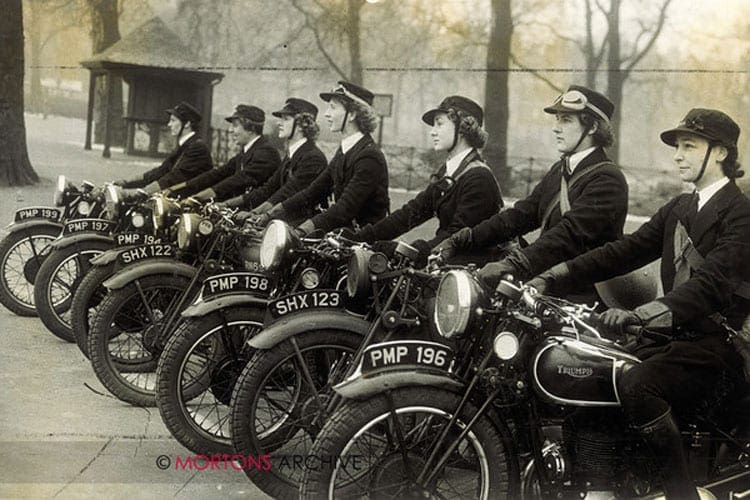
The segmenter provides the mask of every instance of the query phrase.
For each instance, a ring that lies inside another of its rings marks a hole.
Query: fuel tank
[[[623,371],[640,362],[637,358],[610,341],[590,339],[581,340],[560,335],[547,338],[537,349],[532,358],[531,375],[536,392],[543,400],[553,404],[588,407],[619,406],[620,400],[617,388],[617,382]]]

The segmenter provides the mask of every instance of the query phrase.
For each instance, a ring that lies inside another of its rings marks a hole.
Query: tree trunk
[[[22,0],[8,0],[3,4],[5,14],[0,17],[0,186],[18,186],[36,183],[39,179],[30,163],[27,150],[24,111],[23,83],[24,77],[24,46]]]
[[[29,101],[27,104],[28,111],[36,113],[40,111],[42,106],[43,100],[41,81],[41,56],[42,16],[40,10],[40,3],[31,1],[28,5],[29,7],[29,18],[30,22],[27,30],[29,42],[29,56],[30,60],[29,77]]]
[[[509,121],[509,102],[508,71],[513,27],[511,13],[511,0],[491,0],[492,14],[492,20],[487,55],[487,74],[485,84],[485,106],[484,125],[489,135],[489,139],[484,150],[485,158],[493,170],[500,185],[507,192],[509,188],[510,175],[507,165],[507,129]]]
[[[615,139],[614,144],[609,151],[609,155],[616,163],[619,158],[619,149],[620,127],[622,113],[623,91],[623,87],[624,81],[627,76],[621,68],[620,34],[619,28],[620,10],[621,0],[611,0],[610,9],[608,16],[609,31],[608,42],[608,66],[609,70],[607,74],[607,95],[615,106],[615,112],[613,116],[612,123],[613,131]]]
[[[105,79],[98,79],[95,92],[95,118],[94,141],[100,143],[104,141],[106,117],[104,113],[109,112],[111,141],[112,145],[123,146],[125,142],[125,125],[123,119],[123,93],[122,80],[119,76],[112,79],[113,89],[109,100],[106,92]],[[97,54],[109,47],[120,39],[118,23],[119,17],[117,0],[87,0],[92,22],[90,36],[91,36],[93,53]]]
[[[366,0],[349,0],[347,12],[347,26],[346,28],[349,48],[350,60],[350,81],[358,85],[363,85],[363,73],[360,44],[360,16],[361,10]]]

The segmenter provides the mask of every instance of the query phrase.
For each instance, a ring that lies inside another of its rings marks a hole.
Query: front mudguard
[[[150,275],[166,274],[182,276],[191,279],[196,275],[197,269],[190,265],[165,258],[156,258],[152,260],[142,261],[126,267],[107,279],[103,284],[107,289],[114,290],[123,288],[134,281]]]
[[[384,392],[406,387],[428,386],[446,390],[460,394],[464,394],[466,389],[465,385],[451,377],[444,371],[404,366],[402,367],[391,367],[382,369],[363,376],[358,370],[353,375],[334,387],[334,391],[348,399],[363,400]]]
[[[60,249],[68,247],[72,245],[84,243],[89,241],[106,242],[114,244],[114,240],[112,236],[88,232],[84,232],[63,236],[65,237],[59,237],[50,243],[49,246],[50,250]]]
[[[289,338],[310,331],[322,329],[332,329],[350,331],[363,336],[368,332],[372,323],[345,310],[336,310],[326,309],[324,310],[310,310],[289,315],[278,320],[268,327],[264,329],[248,341],[248,345],[255,349],[269,349]]]
[[[267,298],[254,296],[248,293],[242,294],[232,294],[223,296],[213,297],[206,301],[200,300],[192,304],[181,313],[183,317],[203,317],[215,311],[225,308],[239,306],[260,307],[265,308],[270,301]]]
[[[63,229],[63,224],[61,223],[51,221],[47,219],[32,219],[25,221],[11,224],[6,228],[9,233],[13,233],[25,230],[31,228],[39,227],[43,226],[58,229],[61,233]]]
[[[110,264],[116,261],[118,256],[123,252],[131,249],[137,245],[129,245],[111,249],[104,252],[92,258],[90,262],[92,265],[99,266],[105,266]]]

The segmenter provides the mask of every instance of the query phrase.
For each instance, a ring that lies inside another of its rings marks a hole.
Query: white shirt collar
[[[575,170],[578,165],[579,165],[581,161],[594,151],[597,148],[594,146],[577,152],[570,155],[569,160],[569,164],[571,175]]]
[[[247,143],[243,146],[243,152],[246,153],[250,148],[260,137],[260,134],[252,139]]]
[[[472,150],[472,148],[467,148],[446,161],[446,175],[452,177],[456,170],[458,169],[462,162],[468,155]]]
[[[723,187],[731,181],[728,177],[722,177],[722,178],[706,187],[702,189],[697,191],[698,195],[698,211]]]
[[[288,148],[288,152],[289,158],[292,158],[295,153],[307,140],[306,138],[302,138],[304,139],[300,139],[295,142],[290,144]]]
[[[342,138],[341,145],[342,153],[346,154],[358,141],[364,137],[363,133],[358,131],[346,137]]]
[[[191,132],[185,135],[182,135],[178,140],[179,147],[180,146],[182,146],[188,139],[194,135],[196,134],[194,133],[196,132],[192,131]]]

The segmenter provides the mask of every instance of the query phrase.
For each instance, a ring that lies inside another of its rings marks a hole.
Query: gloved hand
[[[260,227],[265,227],[270,222],[271,218],[266,212],[262,214],[252,215],[251,218],[247,219],[246,222],[247,223],[259,226]]]
[[[129,183],[129,181],[125,179],[121,179],[112,182],[113,185],[121,187]]]
[[[426,266],[432,249],[430,244],[426,241],[422,239],[411,241],[411,245],[418,250],[419,253],[415,262],[415,264],[418,268],[422,268]]]
[[[611,308],[600,315],[598,322],[604,332],[622,336],[625,332],[626,327],[633,325],[641,325],[642,321],[635,312],[616,308]]]
[[[254,208],[250,211],[251,214],[256,215],[264,214],[270,211],[273,207],[273,205],[269,202],[265,202],[260,205]]]
[[[557,286],[561,288],[564,283],[570,275],[566,262],[562,262],[552,267],[535,277],[525,283],[526,286],[531,287],[541,294],[546,294]]]
[[[340,235],[341,237],[351,241],[363,241],[359,239],[358,238],[358,233],[356,233],[347,227],[344,227],[339,229]]]
[[[184,209],[189,210],[196,210],[202,206],[202,202],[194,197],[189,197],[181,200],[180,204]]]
[[[239,223],[243,222],[252,216],[252,213],[248,211],[238,211],[234,216],[234,220]]]
[[[434,248],[432,252],[438,255],[440,255],[443,260],[447,260],[453,257],[457,252],[457,251],[471,247],[472,243],[472,235],[471,228],[467,227],[464,227],[450,236]]]
[[[508,274],[516,274],[516,267],[508,258],[495,262],[491,262],[487,264],[478,271],[478,277],[490,287],[494,289],[503,277]]]
[[[396,241],[390,240],[379,240],[372,243],[372,247],[374,251],[382,253],[386,255],[389,259],[393,257],[396,248],[398,244]]]
[[[120,194],[123,200],[128,200],[133,198],[140,197],[142,196],[142,192],[139,189],[135,188],[122,188],[120,192]]]
[[[316,228],[312,221],[309,219],[304,222],[296,227],[295,231],[300,237],[304,237],[309,234],[316,230]]]

